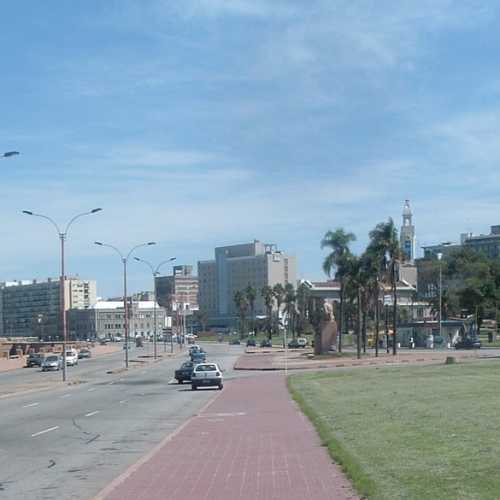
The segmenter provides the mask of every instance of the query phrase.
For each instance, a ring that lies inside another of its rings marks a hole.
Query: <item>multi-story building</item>
[[[177,265],[173,267],[173,274],[170,276],[155,277],[155,283],[158,299],[158,303],[169,310],[176,310],[180,308],[184,310],[198,310],[198,277],[193,275],[192,270],[192,266],[186,265]]]
[[[450,242],[444,242],[440,244],[423,246],[424,254],[424,259],[436,259],[439,252],[445,257],[455,251],[466,248],[476,252],[481,253],[491,258],[496,258],[500,257],[500,225],[494,225],[490,227],[490,233],[486,235],[473,235],[473,233],[462,233],[460,236],[460,243]]]
[[[108,337],[125,336],[125,318],[123,301],[101,301],[97,302],[85,310],[70,310],[68,314],[69,334],[71,339],[101,338]],[[154,301],[145,301],[131,301],[129,308],[129,331],[130,337],[142,336],[149,337],[153,335],[155,330],[155,312]],[[162,330],[166,325],[166,312],[164,308],[157,305],[156,310],[156,330],[158,334],[162,334]]]
[[[261,315],[266,314],[265,304],[259,291],[266,285],[273,286],[278,283],[285,285],[290,282],[295,288],[297,277],[296,257],[287,255],[281,251],[273,244],[265,244],[256,240],[250,243],[215,248],[215,259],[211,261],[202,261],[198,263],[198,271],[200,283],[199,303],[211,318],[221,324],[225,322],[231,323],[237,315],[236,307],[234,303],[234,296],[237,291],[242,291],[250,285],[256,290],[255,315]]]
[[[56,338],[62,335],[62,327],[60,317],[61,292],[59,279],[49,279],[47,281],[27,280],[0,283],[1,308],[0,323],[0,336],[32,336]],[[65,279],[64,289],[66,310],[71,308],[80,309],[87,308],[96,301],[96,282],[92,280],[84,280],[74,277]]]

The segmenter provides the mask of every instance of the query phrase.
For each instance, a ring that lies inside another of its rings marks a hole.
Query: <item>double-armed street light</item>
[[[155,268],[150,262],[140,258],[134,257],[137,262],[141,262],[145,264],[150,268],[152,275],[153,279],[154,291],[154,326],[153,341],[154,359],[157,360],[157,316],[156,312],[157,308],[157,296],[156,277],[160,274],[159,270],[163,265],[176,260],[176,257],[171,257],[171,258],[161,262]]]
[[[128,370],[129,362],[129,325],[127,291],[127,263],[132,253],[138,248],[148,246],[154,245],[157,243],[152,241],[136,245],[128,252],[126,256],[115,246],[98,241],[93,242],[99,246],[111,248],[119,255],[123,265],[123,291],[124,313],[125,341],[124,347],[125,353],[125,366]]]
[[[58,224],[51,217],[31,211],[25,210],[22,211],[23,214],[41,218],[49,221],[56,229],[60,242],[60,256],[61,262],[60,285],[60,320],[62,325],[63,349],[63,381],[66,381],[67,377],[66,368],[66,353],[67,331],[66,305],[65,300],[65,243],[69,229],[76,220],[84,216],[91,215],[101,211],[103,208],[95,208],[90,211],[78,214],[71,219],[69,221],[65,227],[64,231],[62,231]]]

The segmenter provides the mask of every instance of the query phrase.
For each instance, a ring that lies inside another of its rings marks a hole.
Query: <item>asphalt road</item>
[[[110,374],[106,372],[123,366],[123,352],[89,360],[81,360],[79,366],[68,368],[69,379],[79,379],[82,383],[68,387],[57,384],[50,390],[23,393],[0,399],[0,499],[36,498],[41,499],[85,499],[93,496],[124,470],[201,408],[214,394],[213,389],[191,391],[189,385],[170,384],[174,370],[187,355],[135,368],[125,372]],[[237,376],[231,368],[243,349],[238,346],[215,344],[207,346],[207,359],[219,362],[224,369],[225,382]],[[59,381],[60,373],[42,373],[34,368],[0,374],[0,386],[5,387],[12,383],[26,385],[38,383],[40,377],[53,377]]]

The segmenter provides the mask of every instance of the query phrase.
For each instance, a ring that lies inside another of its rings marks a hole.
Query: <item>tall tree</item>
[[[297,288],[296,296],[298,316],[297,327],[297,332],[303,335],[306,329],[307,319],[307,314],[310,291],[309,286],[303,281]]]
[[[335,271],[335,279],[339,280],[340,288],[340,302],[339,335],[339,352],[342,352],[342,334],[345,329],[344,312],[344,281],[345,273],[348,269],[348,259],[351,254],[349,246],[356,238],[354,234],[347,232],[342,228],[338,228],[334,231],[328,231],[324,236],[321,242],[321,249],[327,248],[332,251],[326,256],[322,266],[325,273],[330,277]]]
[[[289,335],[290,333],[295,340],[296,332],[294,325],[296,313],[296,292],[294,286],[290,283],[285,284],[285,299],[287,318],[287,328]]]
[[[269,340],[271,340],[273,328],[273,322],[272,313],[274,301],[274,295],[272,287],[267,285],[262,288],[260,292],[262,297],[263,297],[266,309],[267,323],[266,321],[267,327],[267,331]]]
[[[380,260],[384,261],[386,270],[385,274],[386,280],[390,285],[392,290],[393,312],[393,355],[397,354],[397,281],[398,265],[401,258],[401,252],[397,229],[391,217],[387,222],[379,223],[370,233],[371,245],[373,250]]]
[[[205,332],[207,328],[208,316],[206,312],[202,310],[199,310],[194,312],[194,318],[201,326],[203,331]]]
[[[255,288],[249,283],[248,284],[245,290],[245,296],[249,306],[250,310],[250,325],[253,331],[255,330],[255,302],[257,293]]]
[[[245,332],[246,315],[248,308],[248,303],[246,297],[244,293],[240,291],[236,291],[233,298],[236,308],[239,319],[239,327],[240,339],[244,338]]]
[[[276,283],[273,288],[273,292],[276,302],[277,307],[276,318],[276,328],[279,332],[280,326],[280,319],[281,307],[285,299],[285,289],[281,283]]]

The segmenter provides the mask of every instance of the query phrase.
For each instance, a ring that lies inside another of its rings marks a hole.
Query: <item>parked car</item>
[[[57,355],[49,355],[44,358],[44,359],[41,367],[43,372],[44,371],[50,371],[54,370],[56,371],[60,370],[63,366],[63,361],[61,356]]]
[[[191,376],[193,369],[195,365],[192,361],[187,361],[183,363],[179,369],[175,370],[174,378],[176,379],[179,384],[181,384],[186,380],[191,381]]]
[[[256,345],[256,340],[253,338],[249,338],[248,340],[247,338],[246,346],[249,347],[255,347]]]
[[[300,347],[304,348],[307,347],[308,342],[307,338],[303,337],[298,337],[297,340],[298,344],[299,342]]]
[[[303,337],[298,337],[297,339],[293,339],[288,343],[288,347],[291,348],[303,348],[307,347],[307,339]]]
[[[86,348],[82,348],[79,352],[78,355],[78,359],[82,359],[91,358],[92,356],[90,349]]]
[[[41,367],[43,362],[44,357],[43,353],[30,353],[27,358],[26,363],[26,367],[30,368],[31,367],[36,366]]]
[[[120,335],[116,335],[114,338],[115,343],[116,342],[120,342],[124,340],[123,339]]]
[[[73,366],[78,365],[78,354],[76,350],[74,349],[69,349],[71,350],[66,350],[66,365],[69,366]]]
[[[455,345],[455,349],[476,349],[481,348],[481,342],[479,338],[475,337],[465,337],[458,341]]]
[[[200,363],[195,366],[191,375],[191,386],[192,390],[196,390],[199,386],[217,386],[221,390],[223,387],[223,382],[222,371],[216,363]]]
[[[267,339],[262,339],[260,343],[260,347],[263,348],[261,347],[267,348],[272,347],[272,343],[271,340]]]
[[[239,339],[234,339],[229,342],[230,345],[240,345],[241,343]]]

